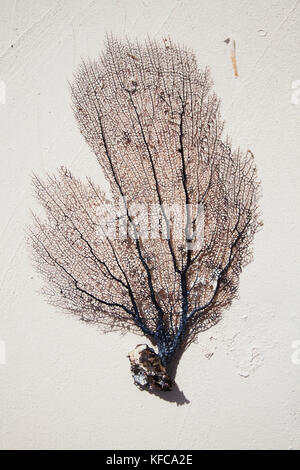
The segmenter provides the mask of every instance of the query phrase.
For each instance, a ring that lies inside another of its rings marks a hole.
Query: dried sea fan
[[[219,113],[220,101],[211,90],[212,85],[208,70],[200,71],[192,52],[167,40],[159,44],[150,40],[142,44],[138,42],[122,42],[108,36],[103,54],[95,61],[83,62],[75,76],[72,91],[74,112],[82,134],[97,158],[111,189],[110,201],[99,187],[90,180],[83,182],[64,169],[44,180],[34,176],[33,181],[37,197],[47,211],[47,219],[43,221],[36,217],[30,235],[35,263],[46,282],[45,294],[51,303],[88,321],[100,324],[105,330],[126,329],[146,336],[157,349],[157,354],[148,347],[131,355],[131,364],[140,377],[134,382],[147,388],[171,389],[169,378],[160,379],[177,352],[187,347],[202,330],[216,323],[237,295],[239,277],[243,267],[251,260],[251,245],[259,224],[257,201],[259,185],[252,153],[233,150],[228,139],[222,137],[224,125]],[[98,214],[104,207],[108,208],[108,218]],[[181,213],[179,219],[174,216],[174,206]],[[118,228],[112,232],[107,230],[108,225]],[[121,212],[114,209],[121,202]],[[146,210],[141,218],[141,206]]]

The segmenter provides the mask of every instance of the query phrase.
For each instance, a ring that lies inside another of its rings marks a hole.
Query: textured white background
[[[292,362],[292,341],[300,340],[299,251],[300,105],[292,104],[292,82],[300,79],[300,2],[292,0],[0,0],[0,80],[6,81],[7,102],[0,105],[1,152],[0,169],[1,220],[0,229],[0,340],[6,341],[7,365],[0,365],[0,448],[50,449],[153,448],[161,449],[246,448],[300,448],[300,366]],[[256,238],[254,262],[245,269],[241,279],[240,298],[224,316],[223,321],[200,337],[198,342],[185,353],[178,368],[177,384],[190,402],[178,406],[179,393],[171,394],[168,401],[138,390],[132,385],[126,353],[141,340],[133,335],[121,337],[117,334],[103,335],[96,327],[88,326],[49,307],[37,293],[41,282],[31,267],[24,241],[24,227],[30,220],[29,208],[35,206],[30,187],[31,170],[42,174],[62,165],[72,168],[76,174],[89,175],[100,183],[102,178],[94,159],[76,128],[70,107],[68,82],[81,57],[98,55],[106,31],[135,38],[171,36],[193,48],[201,66],[210,65],[216,91],[223,99],[222,111],[234,143],[255,153],[263,188],[262,209],[265,225]],[[228,37],[236,39],[240,78],[234,80],[230,57],[230,46],[223,42]]]

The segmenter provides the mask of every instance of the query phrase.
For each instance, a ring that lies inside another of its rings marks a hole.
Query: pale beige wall
[[[6,365],[0,365],[0,447],[33,449],[48,448],[129,448],[186,449],[215,448],[300,448],[300,355],[291,345],[300,338],[299,253],[300,105],[297,90],[292,100],[292,83],[300,79],[300,4],[294,0],[181,0],[0,0],[0,79],[6,83],[6,104],[0,104],[1,136],[0,180],[1,214],[0,237],[1,294],[0,339],[6,348]],[[167,34],[193,48],[201,65],[210,65],[217,93],[223,98],[223,114],[234,143],[255,153],[263,186],[262,208],[265,226],[255,241],[255,261],[243,272],[239,299],[225,315],[222,323],[202,335],[183,357],[178,369],[177,382],[189,402],[180,406],[138,390],[132,385],[126,353],[141,340],[133,336],[103,335],[97,329],[60,314],[45,304],[36,292],[40,283],[29,262],[24,241],[24,226],[29,220],[29,207],[34,207],[30,184],[30,171],[43,173],[65,164],[77,173],[91,175],[101,183],[101,175],[93,158],[78,132],[70,108],[68,80],[82,57],[98,55],[106,31],[141,39],[148,35],[158,38]],[[230,47],[223,42],[228,37],[236,39],[239,78],[234,80],[230,59]]]

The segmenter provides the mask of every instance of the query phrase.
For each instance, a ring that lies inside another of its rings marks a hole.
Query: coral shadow
[[[181,391],[176,383],[175,383],[171,391],[148,391],[148,393],[155,395],[161,399],[168,402],[175,403],[179,406],[180,406],[191,403],[189,402],[191,401],[187,399],[183,391]]]

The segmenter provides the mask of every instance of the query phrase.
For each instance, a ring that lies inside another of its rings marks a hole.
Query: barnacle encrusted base
[[[142,389],[145,389],[151,391],[159,390],[164,391],[170,391],[172,388],[173,382],[167,373],[166,369],[162,364],[160,359],[153,349],[144,344],[140,344],[128,355],[131,366],[131,370],[135,385]]]

